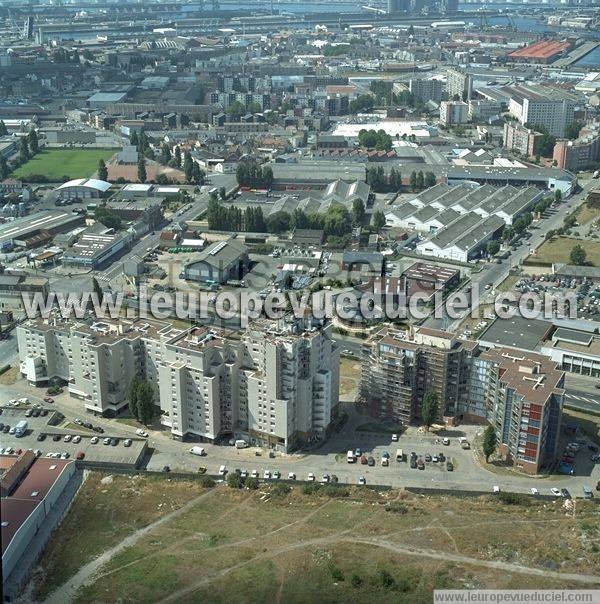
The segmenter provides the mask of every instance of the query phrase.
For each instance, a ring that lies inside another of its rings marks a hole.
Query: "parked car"
[[[361,485],[366,485],[366,479],[362,476],[361,475],[358,479],[358,484]]]
[[[571,499],[571,495],[567,488],[562,488],[561,491],[561,495],[562,497],[567,499]]]
[[[271,478],[271,474],[269,470],[265,470],[263,476],[264,479],[269,479]]]
[[[539,490],[537,488],[533,487],[531,487],[530,491],[532,495],[536,496],[539,495]]]
[[[54,436],[53,434],[53,441],[56,442],[57,442],[61,440],[61,436],[59,434],[55,434]]]
[[[123,443],[124,445],[124,447],[130,447],[132,443],[132,440],[130,439],[125,439]]]
[[[37,441],[41,442],[45,440],[46,436],[44,433],[39,433],[37,437]]]
[[[397,442],[399,439],[398,434],[394,434],[396,433],[392,434],[392,442]]]
[[[76,458],[78,460],[83,460],[85,456],[85,453],[80,451],[80,452],[77,453]]]
[[[553,486],[550,490],[553,495],[559,497],[557,496],[561,496],[561,492],[558,488],[554,487]]]
[[[107,437],[103,439],[103,444],[106,445],[110,445],[111,441],[111,439]]]
[[[119,440],[115,438],[111,438],[110,441],[110,445],[113,446],[117,446],[119,441]]]
[[[76,444],[80,442],[81,440],[81,436],[77,435],[75,435],[72,440],[72,442]]]
[[[52,397],[46,396],[48,397],[44,397],[43,401],[49,404],[53,404],[54,403],[54,399]]]
[[[97,436],[93,436],[90,440],[90,443],[93,444],[97,444],[99,442],[99,438]]]
[[[289,472],[288,475],[288,480],[296,480],[296,474],[293,472]]]
[[[417,468],[420,470],[424,470],[425,468],[425,464],[422,458],[418,458],[416,462]]]
[[[360,463],[363,465],[367,465],[368,461],[366,456],[362,455],[360,458]]]
[[[330,476],[327,474],[323,474],[321,481],[321,482],[325,484],[325,483],[329,483],[330,479]]]
[[[309,481],[313,481],[315,480],[315,476],[313,472],[309,472],[308,475],[307,480]]]
[[[373,457],[369,457],[368,460],[368,466],[375,466],[375,461]]]
[[[425,457],[425,461],[427,462],[431,462],[432,460],[432,456],[430,454],[426,454]]]

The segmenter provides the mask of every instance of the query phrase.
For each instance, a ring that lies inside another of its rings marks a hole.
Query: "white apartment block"
[[[129,382],[138,373],[155,387],[155,403],[160,409],[161,423],[170,428],[173,438],[215,442],[223,436],[245,438],[254,444],[288,450],[312,440],[326,437],[332,418],[337,414],[339,383],[339,350],[331,338],[331,326],[315,324],[312,320],[256,321],[243,334],[211,327],[195,327],[186,330],[176,329],[168,324],[147,320],[125,321],[71,322],[58,319],[30,320],[19,326],[17,332],[22,373],[29,382],[39,386],[58,381],[66,383],[71,396],[82,399],[85,411],[112,416],[126,409]]]
[[[509,111],[523,125],[527,124],[531,127],[541,126],[547,130],[549,134],[558,137],[565,137],[565,128],[574,122],[574,113],[576,105],[576,100],[570,93],[549,88],[522,86],[514,86],[510,88],[511,96],[509,103]]]

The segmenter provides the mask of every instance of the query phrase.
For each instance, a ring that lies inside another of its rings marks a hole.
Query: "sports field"
[[[446,496],[421,496],[397,490],[380,493],[359,487],[293,487],[261,485],[258,490],[234,489],[224,486],[203,489],[162,478],[115,476],[108,485],[97,473],[91,474],[40,563],[34,597],[41,599],[51,594],[50,602],[257,602],[430,603],[434,588],[536,589],[600,587],[599,529],[596,505],[578,500],[576,513],[563,507],[563,500],[549,501],[523,496],[513,500],[492,495],[466,499]]]
[[[108,160],[116,151],[115,149],[50,149],[43,150],[12,173],[12,177],[27,181],[29,177],[34,176],[36,182],[41,181],[37,176],[42,176],[46,182],[61,182],[72,179],[81,178],[89,178],[96,172],[100,159]]]

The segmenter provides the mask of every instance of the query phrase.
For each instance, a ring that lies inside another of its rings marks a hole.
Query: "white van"
[[[352,450],[348,450],[347,455],[347,463],[354,463],[356,460],[356,458],[353,451]]]
[[[199,446],[194,446],[189,449],[189,453],[193,454],[194,455],[202,456],[206,455],[206,453],[204,448]]]
[[[239,440],[235,440],[235,447],[239,449],[247,448],[249,446],[247,442],[246,441],[242,439],[237,439]]]

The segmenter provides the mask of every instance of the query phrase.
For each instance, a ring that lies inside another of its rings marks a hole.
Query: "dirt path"
[[[162,517],[128,536],[119,544],[107,550],[84,566],[64,584],[51,593],[45,601],[45,604],[64,604],[73,601],[78,590],[93,581],[94,573],[119,553],[133,545],[143,537],[158,527],[187,512],[200,502],[213,494],[215,490],[210,490],[193,499],[180,508]]]
[[[596,576],[572,573],[565,573],[528,567],[516,564],[499,561],[488,561],[461,555],[422,548],[398,545],[383,538],[359,538],[343,534],[302,541],[262,553],[249,560],[238,563],[204,577],[194,584],[171,594],[162,600],[160,600],[160,604],[178,601],[215,580],[223,577],[246,566],[268,558],[273,558],[291,551],[308,547],[340,543],[344,542],[369,545],[383,548],[398,554],[448,561],[506,571],[514,573],[537,576],[559,580],[569,580],[585,584],[596,585],[600,584],[600,578]]]
[[[267,537],[289,528],[297,524],[302,523],[309,519],[329,504],[331,501],[330,499],[310,512],[305,516],[266,533],[257,537],[249,537],[238,541],[227,543],[211,548],[211,551],[243,545],[257,540],[262,540]],[[182,544],[206,535],[200,533],[195,533],[179,540],[170,547],[164,548],[159,551],[148,554],[119,567],[103,573],[98,574],[94,577],[94,581],[105,578],[110,575],[131,566],[163,554],[169,550],[178,548]],[[220,522],[228,514],[237,508],[232,507],[217,519]]]

